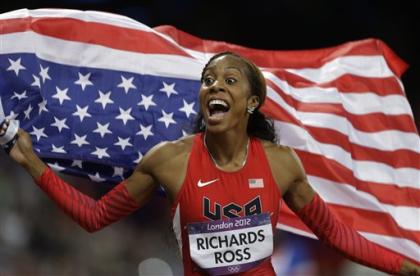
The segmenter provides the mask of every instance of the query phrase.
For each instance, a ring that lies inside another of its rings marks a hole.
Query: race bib
[[[208,273],[212,275],[232,274],[248,270],[260,264],[263,260],[272,255],[273,249],[273,233],[270,218],[268,213],[255,215],[237,218],[199,223],[192,223],[188,224],[188,231],[190,251],[191,257],[194,262]]]

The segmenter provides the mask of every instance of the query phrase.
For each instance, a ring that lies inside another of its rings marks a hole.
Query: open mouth
[[[228,103],[223,100],[217,99],[213,99],[215,100],[210,100],[208,103],[208,108],[209,116],[212,117],[217,117],[222,116],[227,112],[229,111],[230,107]]]

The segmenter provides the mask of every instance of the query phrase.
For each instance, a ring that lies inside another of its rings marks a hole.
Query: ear
[[[260,98],[256,95],[252,95],[248,98],[247,103],[247,107],[253,107],[255,109],[259,107],[260,102]]]

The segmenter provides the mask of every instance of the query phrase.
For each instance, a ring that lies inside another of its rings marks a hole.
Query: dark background
[[[137,20],[151,27],[167,24],[204,39],[220,40],[254,48],[278,50],[310,49],[334,46],[348,41],[369,38],[379,38],[389,45],[397,54],[410,65],[402,80],[419,129],[420,124],[420,70],[419,41],[420,31],[418,27],[419,8],[416,0],[406,1],[356,0],[346,1],[318,0],[240,1],[235,0],[220,1],[178,0],[174,1],[154,0],[121,1],[103,0],[42,0],[38,1],[2,1],[0,5],[0,13],[22,8],[68,8],[84,10],[100,10],[125,15]]]

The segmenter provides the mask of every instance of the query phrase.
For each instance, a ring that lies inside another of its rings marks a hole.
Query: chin
[[[228,128],[222,124],[212,125],[206,124],[206,132],[211,133],[215,133],[215,134],[227,132]]]
[[[241,124],[241,120],[236,119],[231,113],[226,113],[223,119],[224,120],[217,120],[213,119],[213,120],[209,117],[208,116],[204,116],[204,120],[206,125],[206,131],[210,133],[218,133],[218,134],[222,133],[226,133],[232,131],[240,131],[241,128],[242,130]]]

